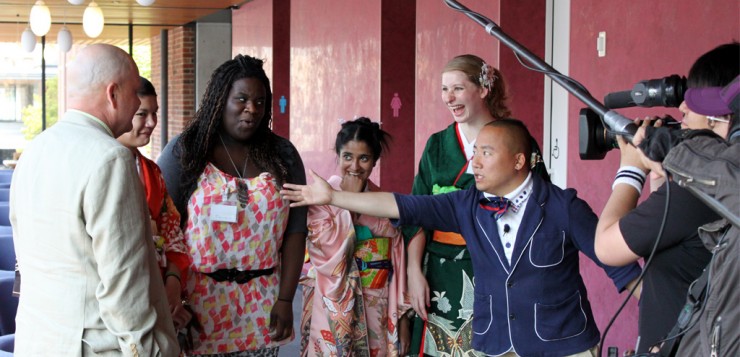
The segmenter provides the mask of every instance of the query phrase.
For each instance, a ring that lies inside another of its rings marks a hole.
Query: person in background
[[[637,353],[649,352],[652,346],[660,344],[674,325],[684,304],[689,285],[699,277],[711,258],[711,252],[707,250],[698,235],[698,227],[716,220],[720,217],[700,200],[676,183],[669,181],[650,194],[646,200],[638,204],[645,178],[650,170],[641,160],[639,150],[619,138],[621,160],[611,194],[600,217],[596,232],[596,254],[603,263],[614,266],[630,264],[642,258],[650,257],[655,246],[670,191],[669,207],[664,230],[651,261],[644,275],[639,308],[639,336]],[[687,82],[689,89],[727,85],[737,76],[740,69],[740,47],[737,42],[719,46],[700,56],[694,63],[689,71]],[[710,129],[725,138],[729,125],[725,120],[705,116],[692,111],[684,100],[678,109],[683,113],[682,129]]]
[[[423,353],[434,355],[442,353],[451,354],[453,350],[465,353],[470,351],[474,275],[468,249],[463,237],[456,233],[437,231],[425,231],[423,235],[417,236],[418,227],[404,227],[405,236],[408,240],[408,278],[410,299],[417,316],[413,323],[413,334],[410,353],[414,356]],[[506,82],[501,72],[476,55],[466,54],[452,58],[444,67],[441,78],[441,98],[455,121],[445,129],[433,134],[427,141],[412,188],[412,195],[440,194],[468,188],[474,184],[472,167],[469,163],[478,133],[483,126],[490,122],[508,117],[511,113],[506,104],[507,96]],[[546,171],[539,164],[535,170],[537,173]],[[540,153],[535,141],[535,152]]]
[[[132,130],[118,137],[118,141],[132,152],[140,180],[143,184],[150,217],[154,243],[157,253],[157,258],[164,281],[167,298],[172,315],[176,331],[185,326],[190,321],[191,315],[184,306],[182,296],[182,282],[186,281],[186,274],[190,261],[190,257],[185,246],[180,225],[180,215],[167,191],[161,171],[155,162],[142,155],[138,148],[147,145],[150,141],[151,134],[157,125],[157,113],[159,108],[155,89],[151,82],[145,78],[141,77],[137,94],[141,103],[132,120]]]
[[[310,186],[286,184],[281,193],[295,205],[331,204],[357,213],[397,219],[394,224],[408,224],[461,234],[470,248],[470,254],[475,271],[479,273],[475,283],[471,345],[474,350],[483,354],[509,357],[520,356],[595,356],[600,337],[591,310],[585,286],[579,271],[579,254],[583,253],[604,269],[619,291],[634,283],[641,270],[636,263],[619,268],[605,266],[596,259],[593,248],[593,239],[597,218],[586,202],[578,198],[572,189],[562,190],[531,171],[531,136],[522,122],[511,119],[502,119],[485,125],[477,136],[472,164],[475,178],[475,187],[438,195],[404,195],[381,192],[361,193],[334,190],[316,174]]]
[[[15,354],[19,356],[39,355],[80,356],[177,356],[180,351],[155,255],[150,222],[143,189],[135,170],[134,155],[114,139],[132,129],[132,118],[141,104],[137,94],[139,74],[133,59],[118,47],[95,43],[82,49],[67,67],[68,109],[61,120],[35,138],[25,150],[17,166],[11,190],[10,204],[15,246],[23,279],[23,289],[16,318]]]
[[[328,356],[334,353],[347,356],[401,356],[407,353],[410,340],[410,321],[405,314],[412,309],[405,299],[406,287],[404,243],[401,231],[393,227],[388,219],[359,214],[329,205],[311,206],[308,213],[309,231],[307,250],[310,261],[308,273],[299,281],[303,285],[302,356]],[[388,144],[390,136],[368,118],[363,117],[343,123],[336,137],[335,149],[339,162],[339,176],[333,176],[328,180],[333,189],[352,192],[377,192],[381,189],[368,179]]]
[[[180,136],[168,143],[158,161],[173,199],[182,216],[181,224],[192,261],[188,273],[187,298],[203,331],[194,334],[192,355],[247,356],[277,356],[279,347],[293,339],[293,321],[292,302],[297,286],[304,255],[306,232],[306,209],[290,208],[279,193],[279,187],[287,182],[304,183],[305,175],[301,159],[293,144],[271,132],[272,106],[272,91],[261,60],[240,54],[222,64],[213,73],[196,115]]]

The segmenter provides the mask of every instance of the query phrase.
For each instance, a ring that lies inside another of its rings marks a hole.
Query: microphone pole
[[[448,7],[463,13],[477,23],[485,28],[486,32],[496,38],[502,43],[513,50],[515,53],[556,82],[595,112],[602,118],[605,125],[613,131],[631,140],[637,129],[632,120],[629,119],[614,111],[607,108],[593,97],[589,92],[582,87],[575,84],[573,80],[559,72],[531,52],[502,31],[498,25],[489,19],[469,9],[455,0],[444,0]]]

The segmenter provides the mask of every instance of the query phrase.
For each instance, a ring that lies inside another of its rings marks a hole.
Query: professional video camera
[[[656,106],[669,107],[678,107],[682,102],[686,88],[686,78],[675,74],[666,77],[641,81],[634,85],[632,90],[613,92],[606,95],[604,99],[604,104],[608,109],[613,109],[637,106],[642,107],[652,107]],[[579,114],[579,152],[581,160],[596,160],[603,159],[608,151],[618,147],[616,139],[617,134],[605,128],[602,120],[596,112],[587,108],[582,108]],[[673,117],[667,116],[662,118],[665,126],[679,124]]]

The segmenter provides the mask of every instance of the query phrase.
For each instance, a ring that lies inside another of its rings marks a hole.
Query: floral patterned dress
[[[397,356],[397,319],[411,308],[406,299],[405,258],[403,239],[400,231],[393,227],[388,219],[360,215],[354,219],[349,211],[332,206],[311,206],[308,211],[309,233],[307,247],[310,262],[307,274],[300,279],[303,289],[303,310],[301,322],[301,350],[303,356]],[[372,264],[381,261],[392,264],[392,269],[376,269]],[[328,182],[338,190],[341,178],[334,176]]]
[[[263,173],[256,177],[244,179],[248,186],[248,201],[245,208],[237,203],[237,177],[228,175],[209,163],[199,178],[196,187],[188,203],[188,220],[185,235],[192,261],[187,286],[188,298],[198,320],[203,327],[203,331],[194,335],[194,354],[213,354],[273,348],[289,342],[292,338],[277,342],[271,340],[269,334],[269,316],[277,296],[279,286],[280,250],[289,210],[288,204],[281,199],[276,180],[268,173]],[[231,268],[242,270],[276,269],[272,274],[260,276],[242,284],[228,281],[218,282],[205,274]],[[231,223],[215,217],[216,210],[225,206],[235,206],[236,222]]]
[[[155,224],[153,238],[157,252],[157,260],[163,273],[168,264],[175,264],[180,270],[183,281],[187,278],[187,270],[190,260],[180,227],[180,215],[167,191],[165,183],[160,170],[156,163],[145,157],[136,149],[135,154],[138,172],[144,186],[148,206],[151,218]]]

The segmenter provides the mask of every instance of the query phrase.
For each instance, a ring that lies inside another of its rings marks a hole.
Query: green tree
[[[42,109],[41,96],[38,94],[33,94],[33,104],[29,105],[22,109],[21,114],[21,118],[24,124],[21,130],[26,140],[31,140],[41,132],[42,124]],[[46,128],[50,127],[56,123],[58,119],[58,79],[55,77],[46,80]]]
[[[140,75],[145,78],[151,80],[151,49],[150,45],[134,45],[133,48],[133,52],[132,57],[136,63],[139,69]]]
[[[21,114],[21,118],[24,124],[21,130],[26,140],[31,140],[41,132],[42,123],[41,119],[42,113],[40,94],[33,94],[33,104],[29,105],[22,109]],[[46,127],[49,128],[57,122],[59,116],[58,109],[58,78],[47,78],[46,85],[46,102],[47,106],[46,117]],[[139,68],[140,75],[151,80],[151,47],[148,45],[138,45],[133,47],[133,58]],[[128,48],[121,48],[128,52]]]

